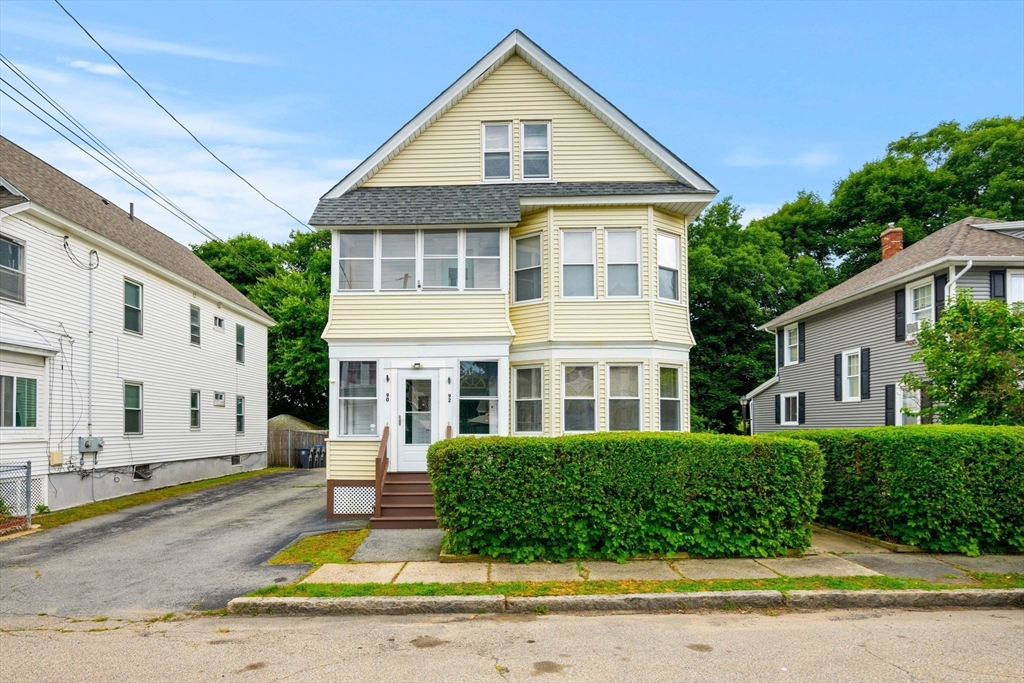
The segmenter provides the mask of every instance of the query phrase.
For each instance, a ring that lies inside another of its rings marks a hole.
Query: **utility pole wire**
[[[242,181],[265,200],[286,214],[294,221],[310,232],[316,231],[286,209],[272,200],[218,156],[194,134],[144,87],[63,5],[59,0],[54,0],[57,5],[79,26],[98,48],[102,51],[162,110],[198,144],[225,168]]]

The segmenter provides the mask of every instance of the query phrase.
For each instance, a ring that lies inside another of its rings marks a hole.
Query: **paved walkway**
[[[475,562],[443,563],[433,559],[435,550],[427,550],[436,539],[439,548],[439,531],[374,530],[354,556],[352,563],[323,565],[302,583],[462,583],[576,581],[756,579],[820,576],[845,577],[886,575],[968,587],[977,583],[966,571],[1006,573],[1024,573],[1024,555],[968,557],[952,555],[900,554],[825,529],[815,529],[810,550],[804,556],[754,559],[688,559],[668,561],[635,561],[624,563],[593,561],[558,563],[509,564],[502,562]]]

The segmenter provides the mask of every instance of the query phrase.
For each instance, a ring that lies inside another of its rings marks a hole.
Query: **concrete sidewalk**
[[[1024,555],[969,557],[950,555],[899,554],[828,530],[815,529],[811,549],[804,556],[754,559],[684,559],[668,561],[643,560],[624,563],[585,560],[580,562],[515,564],[500,562],[443,563],[435,560],[422,562],[422,548],[417,546],[415,556],[404,556],[401,543],[389,542],[383,535],[372,543],[375,552],[363,554],[379,561],[323,565],[302,583],[478,583],[627,580],[662,581],[670,580],[755,579],[820,576],[837,577],[875,576],[884,575],[971,587],[978,582],[965,572],[1024,573]],[[394,532],[390,530],[375,530],[372,534]]]

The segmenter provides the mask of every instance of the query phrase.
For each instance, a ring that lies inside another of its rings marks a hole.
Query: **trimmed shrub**
[[[842,429],[788,433],[791,437],[812,440],[820,446],[825,456],[825,486],[818,519],[838,527],[917,546],[930,551],[966,553],[972,555],[1009,549],[1024,553],[1024,429],[1013,427],[990,427],[959,425],[925,425],[894,428]]]
[[[530,437],[456,438],[435,443],[428,452],[428,466],[434,487],[435,507],[440,526],[447,531],[446,550],[458,554],[506,555],[516,562],[540,559],[560,561],[570,558],[624,558],[640,555],[686,552],[703,556],[770,556],[810,545],[810,526],[821,494],[823,461],[820,450],[810,442],[770,437],[745,438],[706,434],[622,432],[552,438]]]

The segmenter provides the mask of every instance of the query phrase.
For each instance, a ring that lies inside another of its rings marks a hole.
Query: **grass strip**
[[[978,582],[972,585],[938,584],[921,580],[881,576],[855,577],[809,577],[744,580],[598,581],[562,582],[463,583],[449,584],[436,583],[392,584],[297,584],[283,586],[275,585],[251,592],[246,597],[334,597],[504,595],[511,597],[528,597],[570,595],[755,590],[776,590],[784,592],[795,590],[906,590],[910,589],[941,590],[972,588],[987,589],[1024,588],[1024,574],[994,574],[969,573]]]
[[[195,491],[222,485],[262,475],[286,471],[292,468],[274,467],[264,469],[237,473],[221,477],[171,486],[86,504],[58,511],[33,515],[32,521],[43,529],[47,529],[145,504],[167,499]]]
[[[269,560],[268,564],[312,564],[315,568],[328,563],[346,564],[369,533],[368,529],[338,531],[305,537],[282,551]]]

